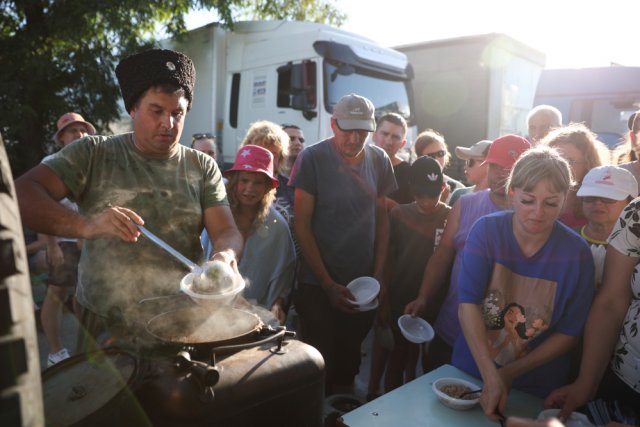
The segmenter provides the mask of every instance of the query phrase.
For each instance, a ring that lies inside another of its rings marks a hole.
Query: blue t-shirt
[[[389,195],[397,187],[390,159],[381,148],[367,144],[364,148],[364,158],[358,165],[352,166],[343,160],[334,145],[333,137],[308,147],[300,153],[291,171],[289,184],[310,194],[315,197],[315,206],[311,222],[311,227],[325,267],[333,279],[338,283],[345,285],[357,277],[372,275],[374,266],[376,227],[376,197]],[[299,283],[320,284],[303,257],[298,278]]]
[[[513,232],[512,225],[513,210],[484,216],[474,224],[464,248],[458,288],[459,302],[480,305],[487,330],[488,345],[497,366],[503,366],[525,355],[553,333],[575,336],[581,335],[594,293],[594,262],[589,247],[579,235],[557,220],[547,241],[537,253],[528,258],[523,254]],[[513,383],[513,387],[544,398],[554,389],[566,383],[569,370],[569,352],[518,377]],[[452,361],[454,366],[479,377],[479,372],[463,334],[459,335],[455,345]]]

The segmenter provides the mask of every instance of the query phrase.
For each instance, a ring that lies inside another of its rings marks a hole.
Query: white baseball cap
[[[488,154],[488,150],[493,141],[487,140],[481,140],[469,147],[459,146],[455,148],[455,153],[457,157],[463,160],[468,160],[472,158],[484,158]]]
[[[577,193],[578,197],[601,197],[620,201],[630,197],[634,198],[638,196],[638,182],[631,172],[623,168],[616,166],[608,165],[594,168],[589,171],[584,178],[581,186]]]

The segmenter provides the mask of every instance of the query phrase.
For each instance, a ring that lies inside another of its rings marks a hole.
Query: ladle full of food
[[[146,229],[144,226],[138,225],[139,230],[150,240],[173,256],[189,268],[191,272],[184,276],[180,283],[180,287],[181,291],[190,296],[196,303],[206,305],[211,307],[231,304],[235,298],[245,287],[245,283],[241,276],[235,273],[229,264],[217,260],[205,262],[202,266],[193,262],[155,235]]]

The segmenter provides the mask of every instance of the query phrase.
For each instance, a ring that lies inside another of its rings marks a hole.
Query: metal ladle
[[[173,256],[185,265],[196,275],[201,275],[205,272],[202,266],[196,264],[183,255],[151,232],[141,225],[136,225],[141,232],[145,236],[161,248]]]

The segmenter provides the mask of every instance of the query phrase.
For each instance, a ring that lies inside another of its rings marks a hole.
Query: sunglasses
[[[446,151],[444,150],[440,150],[432,153],[426,153],[425,155],[435,159],[436,158],[441,158],[445,156],[446,155]]]
[[[471,168],[482,163],[485,160],[481,159],[475,159],[471,158],[466,160],[465,163],[468,168]]]
[[[583,197],[582,200],[585,203],[592,204],[597,202],[598,201],[604,204],[613,204],[617,202],[617,200],[607,198],[599,197],[594,197],[588,196],[590,197]]]
[[[195,142],[195,140],[204,139],[215,139],[215,137],[213,134],[209,133],[197,133],[192,135],[192,138]]]

